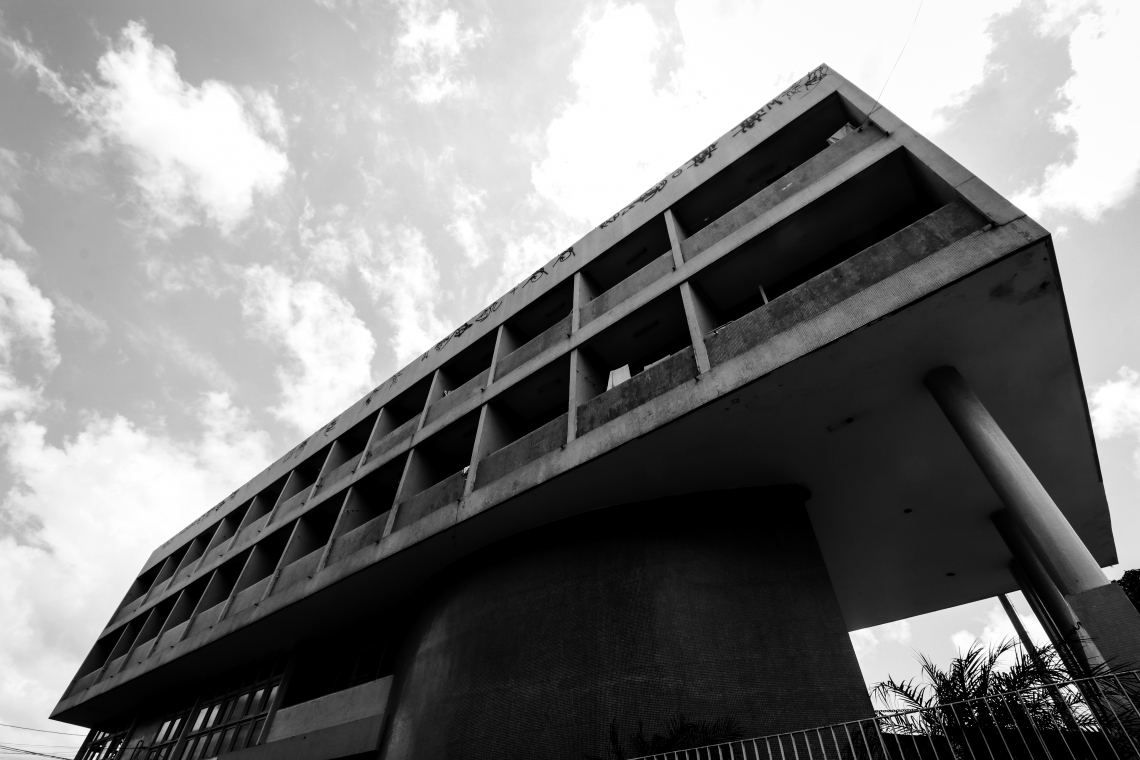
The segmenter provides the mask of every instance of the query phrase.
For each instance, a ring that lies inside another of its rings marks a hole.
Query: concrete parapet
[[[266,741],[270,743],[291,737],[384,714],[386,709],[392,680],[391,675],[375,680],[286,708],[279,710],[274,717]]]
[[[821,313],[859,292],[983,227],[986,219],[962,204],[954,202],[946,205],[841,263],[814,277],[747,315],[712,332],[704,338],[711,364],[716,366],[768,340],[782,331]]]
[[[577,409],[577,436],[581,435],[619,417],[629,411],[695,377],[696,371],[693,348],[689,346],[674,354],[664,361],[640,373],[591,399]]]
[[[555,345],[569,337],[571,330],[572,315],[567,316],[504,357],[495,368],[495,378],[503,377]]]
[[[717,241],[743,227],[757,217],[770,210],[837,168],[864,149],[884,138],[884,134],[871,124],[860,131],[848,136],[825,149],[783,177],[740,204],[731,211],[681,242],[682,257],[687,261],[707,249]]]
[[[419,420],[418,416],[414,416],[371,445],[367,453],[367,459],[373,459],[378,458],[414,434],[416,430]]]
[[[329,553],[328,564],[333,564],[353,554],[365,546],[379,541],[383,536],[389,515],[389,511],[385,511],[378,516],[335,539]]]
[[[563,446],[566,442],[568,415],[564,413],[551,421],[493,453],[478,463],[474,487],[479,488]]]
[[[425,425],[441,417],[449,411],[459,406],[476,394],[487,385],[490,373],[489,368],[471,378],[455,389],[450,391],[428,408],[425,423]]]
[[[446,505],[457,500],[463,496],[467,475],[463,472],[457,472],[408,499],[397,506],[396,518],[393,530],[398,530],[412,523]]]
[[[666,252],[639,270],[589,302],[582,308],[580,325],[584,326],[657,280],[672,272],[674,268],[672,253]]]

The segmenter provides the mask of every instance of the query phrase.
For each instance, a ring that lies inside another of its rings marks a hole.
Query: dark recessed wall
[[[539,529],[485,549],[440,575],[423,593],[424,601],[397,655],[391,713],[382,758],[580,758],[589,754],[608,756],[608,732],[613,719],[629,734],[641,720],[650,734],[679,710],[692,720],[735,719],[749,737],[871,716],[870,702],[798,488],[721,491],[605,509]]]

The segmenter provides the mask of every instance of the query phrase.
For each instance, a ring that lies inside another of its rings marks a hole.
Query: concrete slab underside
[[[779,487],[700,493],[595,512],[522,534],[471,556],[444,572],[417,596],[424,601],[397,658],[392,714],[382,755],[389,760],[448,757],[476,758],[608,756],[610,728],[615,721],[624,740],[642,724],[648,734],[663,731],[668,720],[680,712],[691,720],[734,719],[746,735],[760,735],[869,716],[872,708],[802,501],[803,489]]]

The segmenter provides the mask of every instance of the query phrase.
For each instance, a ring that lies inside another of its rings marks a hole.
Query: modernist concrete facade
[[[52,716],[91,728],[88,756],[199,760],[223,754],[261,759],[567,757],[604,754],[611,724],[653,727],[679,712],[697,720],[732,719],[754,736],[866,717],[871,709],[846,632],[1022,588],[1075,669],[1140,665],[1140,617],[1099,569],[1116,561],[1113,535],[1051,238],[1046,231],[829,67],[821,65],[675,170],[156,550],[113,615]]]

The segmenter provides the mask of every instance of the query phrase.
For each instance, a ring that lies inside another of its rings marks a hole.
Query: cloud
[[[490,253],[488,246],[480,230],[481,213],[484,209],[486,193],[474,190],[461,182],[455,182],[453,192],[454,215],[452,221],[448,226],[448,230],[456,241],[460,245],[468,264],[474,267],[486,262]]]
[[[1007,641],[1013,641],[1020,644],[1020,640],[1008,616],[999,604],[993,604],[982,621],[983,625],[980,635],[964,628],[951,636],[951,641],[960,653],[964,653],[976,642],[986,649]],[[1048,645],[1049,641],[1044,630],[1034,615],[1024,615],[1019,612],[1018,617],[1034,644],[1040,647]],[[998,661],[1007,666],[1014,662],[1014,652],[1008,652]]]
[[[255,330],[268,342],[285,350],[286,364],[276,371],[282,394],[281,402],[271,409],[274,415],[306,434],[333,418],[375,385],[371,369],[376,346],[374,338],[350,303],[324,284],[310,280],[299,282],[267,266],[254,266],[245,270],[246,290],[242,299],[243,314],[252,319]]]
[[[577,93],[546,130],[546,154],[533,166],[532,179],[538,192],[575,218],[596,223],[604,219],[752,111],[785,86],[819,64],[828,63],[873,96],[878,94],[914,20],[915,3],[901,0],[870,5],[836,1],[813,6],[813,21],[807,22],[799,5],[792,3],[716,3],[682,0],[676,4],[676,30],[659,22],[643,4],[607,5],[599,12],[589,11],[576,32],[581,46],[569,75]],[[1014,0],[924,4],[911,40],[884,96],[885,104],[921,131],[933,133],[947,125],[947,108],[966,101],[972,89],[983,80],[985,62],[994,42],[985,32],[990,19],[1014,6]],[[809,22],[811,34],[799,32]]]
[[[482,24],[483,30],[463,26],[456,11],[449,8],[433,14],[427,3],[407,0],[400,5],[400,16],[406,30],[397,38],[395,61],[397,65],[409,72],[410,85],[407,91],[414,101],[424,104],[432,104],[460,94],[470,86],[459,82],[457,71],[464,65],[466,53],[480,42],[484,35],[486,22]]]
[[[210,354],[194,347],[181,335],[166,327],[159,326],[148,331],[132,324],[128,329],[127,335],[136,347],[150,354],[155,354],[170,361],[182,369],[204,381],[212,391],[234,392],[237,384],[221,364]]]
[[[0,149],[0,254],[23,257],[32,253],[32,248],[23,238],[17,229],[23,223],[23,212],[15,197],[17,193],[22,172],[17,156],[12,150]]]
[[[1075,214],[1094,222],[1107,211],[1121,204],[1134,193],[1140,173],[1140,146],[1135,139],[1133,126],[1140,120],[1140,105],[1120,85],[1122,77],[1140,61],[1135,42],[1140,36],[1140,6],[1132,0],[1102,0],[1096,3],[1049,2],[1042,17],[1042,33],[1068,36],[1073,74],[1060,91],[1069,104],[1053,117],[1054,128],[1073,137],[1071,156],[1047,166],[1040,182],[1022,190],[1012,200],[1033,216],[1055,212]]]
[[[227,394],[205,394],[195,408],[202,432],[191,440],[175,440],[162,429],[142,429],[121,416],[89,418],[78,433],[56,445],[48,442],[44,426],[34,421],[13,421],[0,428],[4,464],[16,482],[0,504],[0,607],[6,612],[0,619],[0,671],[0,710],[7,722],[36,725],[46,707],[56,702],[132,579],[153,548],[156,536],[171,536],[271,460],[268,436],[251,428],[248,415],[232,406]]]
[[[105,343],[110,329],[108,322],[103,318],[85,306],[60,293],[52,295],[52,300],[55,312],[61,323],[67,326],[87,333],[91,338],[90,344],[95,347],[99,347]]]
[[[437,305],[443,297],[440,286],[440,277],[435,259],[425,243],[421,231],[402,225],[388,236],[378,252],[376,268],[362,268],[361,272],[375,299],[382,304],[380,311],[393,328],[388,343],[395,355],[397,366],[402,366],[450,332],[451,327],[437,315]]]
[[[7,37],[0,40],[21,69],[35,72],[41,90],[70,110],[93,130],[100,143],[116,144],[130,160],[133,183],[153,225],[152,231],[163,235],[205,220],[228,234],[251,213],[255,195],[271,195],[279,189],[290,166],[283,148],[286,138],[283,117],[273,95],[210,79],[197,86],[184,82],[177,70],[175,52],[166,46],[156,46],[142,23],[130,22],[122,30],[118,40],[97,62],[98,80],[87,79],[81,87],[72,87],[43,61],[41,53]]]
[[[909,644],[912,637],[911,623],[907,620],[901,620],[864,629],[853,631],[849,634],[853,647],[858,655],[864,655],[876,649],[883,640],[903,645]]]
[[[298,221],[298,239],[308,255],[308,263],[311,269],[336,277],[343,277],[354,267],[372,261],[373,255],[371,237],[361,224],[351,217],[345,205],[337,205],[328,212],[324,221],[314,224],[317,212],[311,202],[306,200],[305,207]]]
[[[1089,395],[1092,420],[1095,436],[1102,441],[1129,436],[1140,439],[1140,373],[1128,367],[1121,367],[1115,380],[1108,380],[1090,389]],[[1137,447],[1134,452],[1135,474],[1140,478],[1140,440],[1137,440]]]

